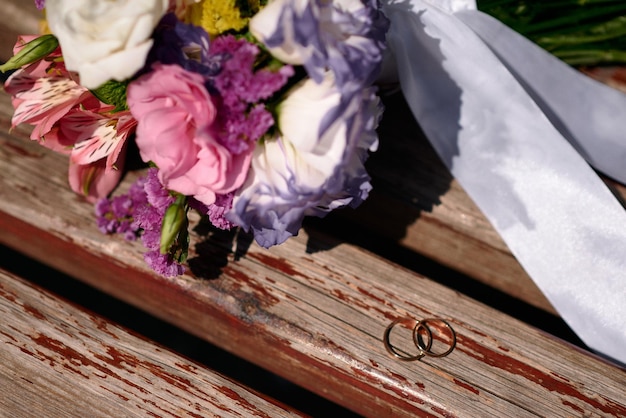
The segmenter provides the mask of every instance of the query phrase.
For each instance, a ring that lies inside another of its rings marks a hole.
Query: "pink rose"
[[[159,179],[166,188],[193,197],[207,205],[214,203],[217,194],[224,194],[238,189],[245,180],[250,163],[252,148],[236,155],[220,143],[216,131],[215,125],[217,110],[213,101],[205,88],[203,77],[195,73],[191,73],[176,65],[162,65],[156,64],[151,72],[141,77],[129,85],[127,96],[130,111],[138,122],[136,140],[142,159],[147,162],[152,161],[159,169]]]

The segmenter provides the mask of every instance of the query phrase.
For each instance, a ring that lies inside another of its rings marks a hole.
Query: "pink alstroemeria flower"
[[[100,102],[93,96],[89,90],[79,85],[65,68],[61,60],[56,60],[61,57],[61,53],[59,48],[48,57],[18,70],[7,79],[4,86],[6,92],[12,96],[12,103],[15,110],[12,120],[13,127],[23,123],[35,126],[31,134],[31,139],[40,141],[45,146],[42,139],[52,128],[54,124],[73,108],[81,104],[89,108],[100,107]],[[35,38],[34,36],[21,36],[15,46],[14,53],[18,52],[23,45]]]
[[[13,128],[23,122],[34,126],[30,139],[36,140],[42,145],[57,152],[70,155],[69,184],[76,193],[86,196],[90,202],[109,194],[120,180],[125,154],[125,143],[129,135],[135,130],[136,122],[129,111],[112,113],[114,107],[101,102],[90,91],[79,84],[75,79],[75,75],[67,71],[61,58],[61,51],[57,50],[48,57],[16,71],[5,83],[5,90],[11,95],[15,112],[12,119]],[[18,52],[24,44],[34,38],[24,36],[19,39],[13,51]]]
[[[98,199],[107,196],[119,182],[124,165],[127,140],[130,134],[134,132],[136,125],[136,121],[128,111],[109,114],[80,109],[72,111],[59,120],[58,125],[46,136],[46,141],[49,145],[60,148],[70,146],[69,184],[76,193],[84,195],[88,200],[94,202]]]

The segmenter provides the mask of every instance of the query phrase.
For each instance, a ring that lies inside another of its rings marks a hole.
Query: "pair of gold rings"
[[[419,360],[425,356],[434,357],[443,357],[449,355],[454,349],[456,345],[456,335],[450,324],[446,320],[435,318],[429,318],[418,320],[410,318],[400,318],[393,321],[386,329],[384,333],[383,340],[386,349],[389,354],[395,358],[402,361],[414,361]],[[401,325],[408,329],[412,329],[412,339],[414,344],[418,350],[417,354],[413,355],[400,352],[398,348],[391,343],[391,335],[392,331],[397,325]],[[433,346],[434,336],[431,327],[437,328],[437,339],[446,340],[447,349],[440,352],[433,352]]]

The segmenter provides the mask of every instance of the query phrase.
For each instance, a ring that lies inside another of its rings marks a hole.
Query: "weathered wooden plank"
[[[545,297],[515,259],[497,233],[439,160],[418,127],[400,95],[386,98],[386,104],[389,110],[380,130],[382,138],[380,150],[371,157],[369,168],[375,179],[375,194],[356,212],[341,212],[347,226],[365,228],[379,240],[401,245],[532,305],[552,313],[556,313]],[[15,30],[30,34],[35,28],[35,23],[42,14],[34,8],[33,2],[21,2],[17,0],[0,0],[0,4],[5,3],[12,14],[6,19],[0,20],[0,28],[11,34],[9,38],[0,40],[1,55],[10,55]],[[23,21],[16,16],[25,16]]]
[[[304,416],[298,412],[290,410],[218,374],[148,341],[131,334],[102,318],[79,309],[4,271],[0,270],[0,358],[0,411],[2,416],[21,417],[62,416],[66,417],[103,416],[130,417],[134,416],[249,417]]]
[[[376,186],[373,196],[356,212],[341,212],[343,227],[367,229],[369,234],[392,244],[398,243],[413,251],[547,312],[559,315],[526,273],[488,221],[443,165],[424,137],[400,95],[386,98],[388,113],[381,127],[381,149],[372,156],[369,166]],[[35,33],[41,13],[35,9],[34,2],[15,0],[0,0],[6,14],[0,21],[0,60],[9,55],[17,33]],[[604,69],[585,69],[588,74],[617,88],[625,89],[625,78],[610,77],[613,73]],[[626,194],[626,188],[606,179],[610,187],[623,198]],[[329,223],[334,229],[338,225]]]
[[[342,217],[343,226],[365,229],[379,240],[401,245],[415,252],[552,314],[558,314],[526,273],[488,221],[443,165],[424,137],[400,94],[385,99],[388,111],[380,130],[382,140],[380,150],[372,156],[368,166],[374,178],[375,189],[372,197],[357,212],[343,211],[337,214]],[[0,33],[6,34],[0,40],[0,58],[9,55],[17,33],[32,33],[37,30],[37,23],[42,14],[35,9],[33,2],[22,2],[18,0],[1,0],[0,4],[7,10],[6,17],[0,20]],[[619,88],[620,83],[607,77],[607,72],[597,69],[586,71],[599,79]],[[625,197],[624,189],[618,185],[615,189]],[[334,229],[338,225],[329,223]]]
[[[232,237],[199,231],[193,237],[191,261],[195,273],[175,279],[163,279],[152,274],[143,263],[141,245],[102,235],[95,227],[92,207],[68,190],[66,178],[67,158],[53,154],[28,140],[21,129],[7,135],[8,119],[6,110],[0,121],[0,242],[72,275],[100,289],[365,416],[565,416],[589,414],[626,415],[623,392],[626,382],[624,370],[560,341],[540,331],[355,246],[336,241],[313,230],[268,251],[251,244],[245,253],[235,259]],[[385,328],[394,319],[401,316],[446,318],[453,326],[458,338],[456,348],[448,357],[403,364],[387,355],[380,338]]]

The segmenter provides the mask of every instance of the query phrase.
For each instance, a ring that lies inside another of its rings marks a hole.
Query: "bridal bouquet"
[[[27,123],[34,127],[31,138],[44,146],[69,156],[69,184],[73,190],[95,203],[98,226],[104,233],[122,233],[130,240],[139,235],[148,250],[144,258],[155,271],[166,276],[182,274],[188,247],[188,211],[197,210],[219,229],[241,228],[252,232],[256,241],[265,248],[281,243],[298,232],[305,216],[322,216],[339,207],[360,205],[371,188],[363,163],[378,144],[376,129],[383,110],[374,83],[380,70],[388,22],[375,0],[311,1],[277,0],[131,0],[102,1],[49,0],[35,2],[44,11],[49,34],[19,38],[14,57],[2,70],[16,69],[4,85],[15,107],[13,125]],[[121,178],[129,150],[136,148],[149,170],[126,194],[110,197]]]

